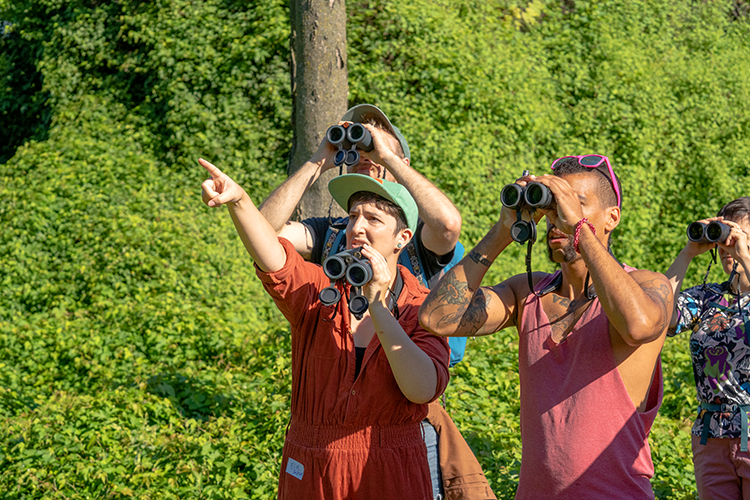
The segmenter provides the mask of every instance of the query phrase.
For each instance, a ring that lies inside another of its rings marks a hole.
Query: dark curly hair
[[[594,169],[580,165],[576,158],[567,158],[555,164],[554,175],[559,176],[580,173],[599,173],[596,177],[598,179],[596,193],[603,205],[608,206],[617,206],[617,196],[614,190],[614,186],[610,178],[608,170],[604,164]],[[615,173],[615,178],[620,189],[620,198],[623,199],[622,184]]]

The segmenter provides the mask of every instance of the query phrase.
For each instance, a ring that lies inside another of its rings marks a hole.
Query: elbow
[[[459,239],[462,226],[462,219],[460,213],[457,211],[444,218],[443,223],[442,232],[444,240],[451,242],[451,246],[455,246]]]
[[[630,347],[637,347],[654,341],[660,338],[666,330],[667,325],[663,324],[657,324],[642,322],[638,325],[634,325],[629,328],[628,329],[627,335],[622,335],[624,340]]]

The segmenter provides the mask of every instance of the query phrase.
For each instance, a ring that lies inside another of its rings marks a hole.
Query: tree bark
[[[300,168],[316,151],[328,127],[338,122],[347,109],[348,95],[348,80],[346,46],[346,9],[344,0],[290,0],[291,42],[292,47],[291,78],[293,104],[292,123],[294,136],[288,171],[289,176]],[[338,169],[332,169],[324,174],[304,195],[298,207],[297,215],[300,219],[315,216],[327,216],[331,198],[327,188],[328,181],[338,173]],[[338,206],[334,203],[334,212],[340,213]]]

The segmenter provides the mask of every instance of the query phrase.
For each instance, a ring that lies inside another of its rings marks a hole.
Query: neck
[[[572,262],[561,264],[562,278],[562,283],[560,295],[573,299],[577,299],[584,295],[585,290],[586,278],[588,271],[585,263],[581,257]],[[591,279],[588,284],[591,285]]]

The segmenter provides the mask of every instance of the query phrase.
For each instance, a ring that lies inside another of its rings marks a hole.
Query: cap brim
[[[329,182],[328,187],[329,191],[334,199],[347,213],[349,209],[348,203],[351,196],[356,193],[362,191],[374,193],[390,201],[401,208],[401,203],[393,198],[383,186],[381,179],[374,178],[360,174],[346,174],[334,178]],[[416,231],[416,223],[413,221],[408,221],[411,230]]]

